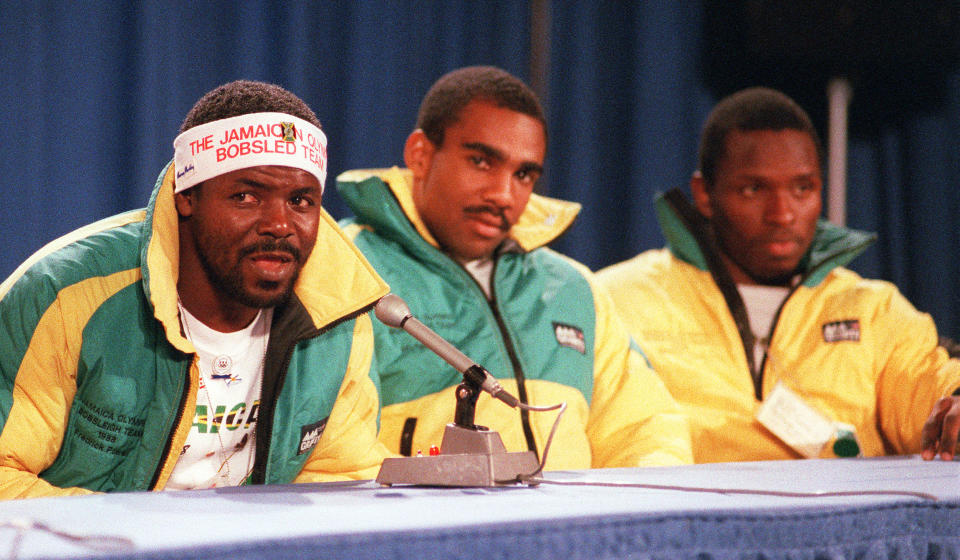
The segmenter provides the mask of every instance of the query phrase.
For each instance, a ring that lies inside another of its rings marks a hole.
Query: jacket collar
[[[337,177],[337,188],[351,208],[362,221],[395,238],[406,238],[415,233],[435,248],[440,246],[427,229],[414,204],[412,192],[412,174],[409,170],[394,167],[389,169],[356,170],[343,173]],[[510,237],[524,251],[529,251],[545,245],[562,235],[572,224],[580,210],[580,204],[539,195],[534,193],[517,222],[510,231]]]
[[[680,259],[702,270],[708,271],[718,266],[719,261],[715,242],[708,222],[693,206],[679,188],[658,195],[655,200],[656,213],[671,252]],[[839,226],[820,219],[811,246],[800,262],[801,284],[812,287],[819,284],[833,268],[845,265],[865,251],[876,239],[876,234]]]
[[[366,311],[388,292],[389,288],[326,211],[322,209],[316,243],[304,266],[294,287],[294,293],[317,330],[321,329],[337,321]],[[177,284],[179,259],[178,216],[173,202],[174,170],[171,162],[159,176],[148,205],[141,245],[141,267],[144,290],[154,309],[155,317],[162,323],[169,341],[182,352],[193,352],[193,346],[181,335],[177,307]]]

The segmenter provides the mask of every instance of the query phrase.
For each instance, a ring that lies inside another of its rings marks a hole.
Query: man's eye
[[[527,183],[531,183],[535,182],[538,178],[538,174],[532,171],[528,170],[519,170],[515,175],[517,179],[523,182]]]
[[[760,189],[759,185],[755,184],[748,184],[740,187],[739,191],[741,195],[748,197],[752,197],[756,195]]]
[[[251,193],[245,192],[240,192],[232,195],[231,198],[238,202],[253,202],[254,198]]]
[[[489,163],[488,159],[484,156],[480,155],[472,155],[468,157],[472,164],[479,168],[484,169],[489,169]]]
[[[294,206],[302,208],[308,208],[314,205],[314,202],[312,198],[305,196],[296,196],[291,199],[291,202]]]

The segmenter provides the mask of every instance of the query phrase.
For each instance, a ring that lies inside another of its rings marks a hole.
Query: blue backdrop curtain
[[[525,2],[480,2],[448,0],[441,2],[280,2],[247,0],[242,2],[0,2],[0,124],[10,133],[0,150],[0,234],[6,249],[0,257],[0,277],[6,277],[17,265],[47,241],[97,219],[145,205],[159,171],[172,157],[172,143],[185,114],[201,95],[220,84],[240,78],[275,82],[298,94],[315,110],[329,138],[329,178],[323,204],[336,218],[345,216],[345,207],[332,187],[335,174],[351,168],[401,164],[402,144],[414,124],[420,98],[441,73],[467,64],[493,64],[526,78],[529,50],[530,10]]]
[[[826,142],[826,87],[813,83],[813,71],[802,66],[777,65],[766,77],[750,68],[760,62],[744,58],[737,69],[706,67],[717,57],[706,37],[718,32],[746,35],[747,29],[715,29],[716,24],[734,25],[728,18],[705,18],[706,8],[678,2],[596,3],[553,2],[549,101],[551,132],[548,187],[554,195],[583,202],[585,209],[580,219],[556,247],[597,269],[663,243],[653,212],[652,199],[657,192],[687,184],[695,164],[699,129],[719,95],[710,74],[738,72],[738,76],[724,76],[727,88],[761,85],[777,87],[806,102]],[[865,276],[894,281],[919,309],[932,313],[943,335],[960,337],[960,264],[957,259],[958,234],[951,224],[960,207],[960,72],[954,69],[925,84],[910,82],[915,73],[893,66],[886,82],[879,78],[859,89],[856,85],[850,109],[847,226],[877,232],[880,241],[850,266]],[[738,6],[757,7],[775,2],[707,2],[708,9],[736,10]],[[839,12],[850,2],[811,2]],[[952,6],[947,2],[926,2],[921,5]],[[908,48],[912,45],[892,45],[893,49]],[[956,3],[950,15],[956,18]]]
[[[699,127],[719,93],[710,82],[704,54],[712,24],[699,2],[435,1],[266,2],[0,2],[0,121],[5,137],[0,154],[0,236],[6,249],[0,255],[0,279],[49,240],[96,219],[144,205],[159,170],[172,156],[171,142],[185,113],[199,96],[223,82],[241,78],[275,81],[303,97],[316,111],[330,139],[330,179],[345,169],[400,164],[403,140],[412,127],[420,97],[440,74],[467,64],[495,64],[542,87],[550,128],[547,173],[539,189],[546,194],[581,202],[585,207],[576,225],[554,246],[595,269],[664,243],[651,210],[654,193],[686,184],[695,165]],[[918,307],[933,314],[944,334],[960,339],[960,265],[953,256],[959,243],[952,222],[960,204],[956,178],[960,175],[960,72],[952,69],[938,89],[936,104],[923,99],[854,130],[850,143],[848,225],[880,233],[880,242],[851,266],[864,275],[894,281]],[[855,90],[850,117],[872,112],[873,93]],[[327,189],[323,204],[337,218],[348,213],[332,187]],[[825,129],[823,113],[812,108],[818,127]],[[793,94],[789,79],[771,82]],[[790,76],[794,69],[782,67],[779,75]],[[531,35],[545,27],[546,37]]]

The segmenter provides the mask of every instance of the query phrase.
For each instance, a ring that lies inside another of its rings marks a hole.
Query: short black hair
[[[289,114],[300,118],[320,128],[320,123],[315,114],[304,101],[292,93],[277,85],[259,81],[237,80],[220,86],[207,93],[197,101],[187,114],[180,128],[181,133],[196,126],[214,121],[246,114],[262,112],[277,112]]]
[[[764,87],[754,87],[739,91],[721,100],[709,114],[701,135],[699,147],[699,170],[707,185],[713,184],[718,163],[725,155],[726,139],[731,131],[783,130],[788,129],[798,130],[809,135],[815,144],[819,161],[823,159],[822,147],[818,134],[807,113],[790,97],[779,91]]]
[[[472,66],[458,69],[445,74],[434,83],[423,99],[419,110],[416,127],[423,130],[428,139],[436,146],[442,146],[446,128],[457,121],[463,109],[471,102],[477,100],[487,101],[497,106],[525,114],[542,122],[545,133],[547,128],[543,110],[535,93],[519,79],[504,70],[490,66]]]

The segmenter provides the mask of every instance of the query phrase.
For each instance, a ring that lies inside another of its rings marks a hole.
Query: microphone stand
[[[463,428],[482,431],[488,428],[474,424],[476,403],[479,396],[482,391],[481,385],[484,375],[482,371],[476,375],[465,374],[461,383],[456,390],[456,397],[457,401],[454,418],[454,424]],[[476,365],[471,368],[481,369]]]
[[[414,317],[404,301],[394,294],[387,294],[375,306],[376,317],[386,325],[404,330],[462,374],[462,381],[456,388],[457,403],[453,423],[446,425],[439,455],[386,458],[381,466],[376,482],[388,486],[398,484],[429,486],[484,487],[516,484],[522,482],[523,477],[539,473],[540,467],[535,451],[507,452],[499,433],[474,423],[476,404],[481,391],[489,392],[492,396],[511,407],[525,406],[503,389],[492,375]]]
[[[512,485],[521,482],[520,477],[539,471],[539,464],[534,451],[507,452],[499,433],[474,423],[476,405],[486,373],[481,367],[475,365],[476,371],[465,371],[461,384],[455,390],[457,401],[453,423],[446,424],[439,455],[390,458],[385,459],[376,479],[378,483],[387,486],[398,484],[422,486],[472,487],[487,487]]]

